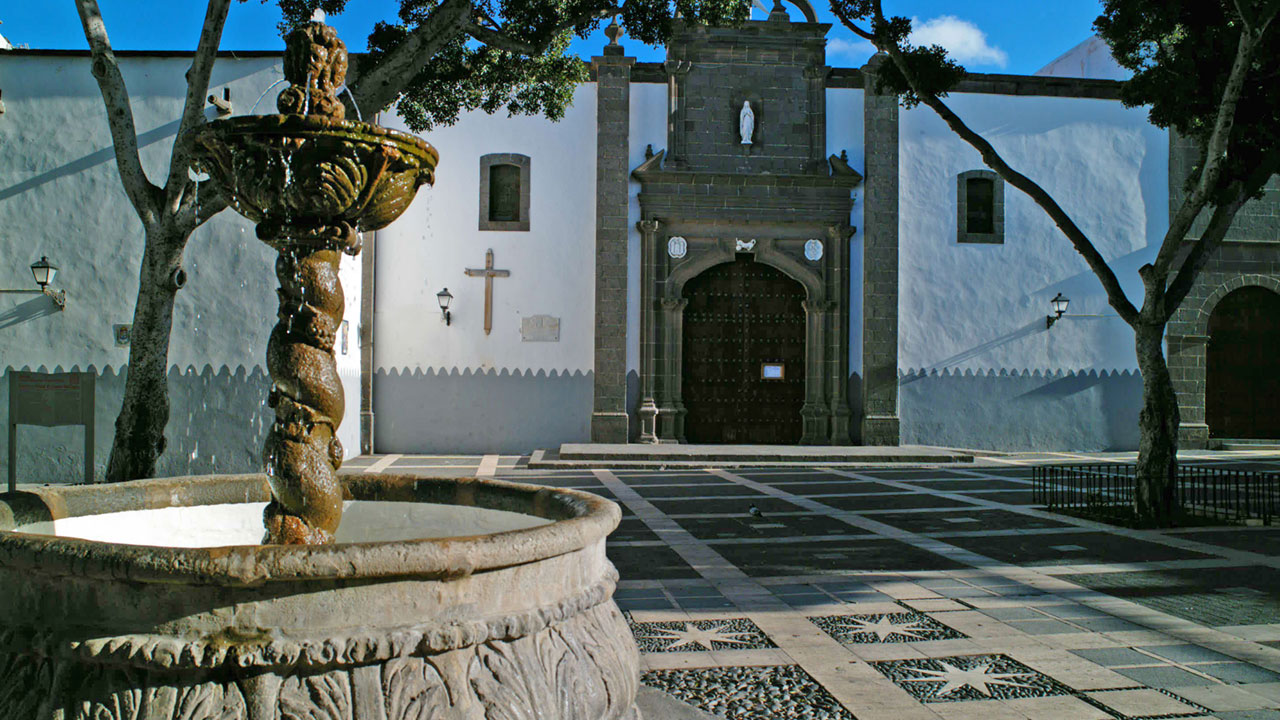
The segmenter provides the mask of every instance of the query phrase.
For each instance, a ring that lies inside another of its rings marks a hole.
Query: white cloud
[[[855,40],[840,38],[833,38],[827,41],[826,49],[828,56],[833,56],[849,62],[855,62],[860,65],[876,52],[874,45],[868,41],[859,39]]]
[[[986,34],[971,22],[949,15],[943,15],[920,23],[917,18],[912,19],[913,30],[908,39],[910,43],[919,46],[939,45],[946,49],[951,57],[961,64],[992,65],[1003,68],[1007,65],[1008,57],[1004,51],[988,44]]]

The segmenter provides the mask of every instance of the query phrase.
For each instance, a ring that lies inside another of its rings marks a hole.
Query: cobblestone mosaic
[[[729,720],[856,720],[854,715],[846,709],[807,673],[796,665],[758,667],[724,667],[705,669],[647,671],[641,677],[643,684],[663,690],[682,701]]]
[[[967,636],[923,614],[905,612],[858,615],[842,615],[810,617],[807,619],[837,641],[844,643],[894,643],[963,638]]]
[[[971,700],[1027,698],[1074,694],[1072,690],[1059,682],[1005,655],[993,654],[871,662],[872,666],[918,700],[927,703]]]
[[[641,651],[653,653],[678,652],[690,652],[739,649],[765,649],[777,647],[758,626],[744,618],[733,618],[684,622],[642,622],[628,621]]]

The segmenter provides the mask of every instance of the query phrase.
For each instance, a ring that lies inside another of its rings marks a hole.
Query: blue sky
[[[1099,0],[885,0],[885,12],[913,17],[925,43],[945,46],[971,71],[1031,74],[1092,34],[1091,24],[1101,8]],[[196,45],[205,4],[196,0],[99,0],[116,49],[190,50]],[[72,0],[45,0],[41,2],[14,3],[0,11],[0,31],[12,44],[34,48],[87,48]],[[273,1],[250,0],[233,4],[221,47],[228,50],[283,49],[275,28],[280,15]],[[378,19],[394,19],[399,0],[350,0],[347,13],[330,18],[352,50],[363,50],[369,30]],[[828,63],[837,66],[860,66],[870,54],[869,47],[838,25],[829,34]],[[662,61],[664,52],[622,39],[628,53],[643,61]],[[598,53],[606,39],[599,31],[592,38],[576,41],[575,51],[586,58]],[[820,20],[830,22],[832,18],[825,0],[814,0]]]

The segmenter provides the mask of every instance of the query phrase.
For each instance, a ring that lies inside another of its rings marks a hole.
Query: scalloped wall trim
[[[585,590],[549,606],[496,618],[396,627],[378,631],[361,628],[323,638],[273,638],[263,645],[247,641],[239,643],[225,637],[190,639],[164,635],[137,634],[73,641],[45,629],[10,628],[0,631],[0,648],[52,657],[66,657],[108,665],[124,665],[160,670],[211,669],[227,665],[260,669],[357,665],[417,654],[432,654],[468,647],[492,640],[510,640],[533,634],[611,600],[619,575],[610,563],[604,578]]]
[[[81,372],[91,372],[101,376],[123,376],[127,374],[128,363],[96,365],[91,363],[83,366],[76,364],[65,367],[59,364],[51,367],[43,364],[33,367],[29,365],[6,365],[0,373],[0,377],[11,371],[18,371],[48,373]],[[237,364],[234,368],[225,364],[215,369],[212,364],[206,364],[201,368],[189,364],[185,368],[172,363],[169,367],[169,374],[196,375],[207,377],[245,377],[256,374],[266,376],[265,366]]]
[[[1083,376],[1092,378],[1125,377],[1139,376],[1139,371],[1135,368],[1089,369],[1067,369],[989,368],[985,369],[935,368],[923,368],[900,368],[898,372],[900,379],[910,379],[928,376],[953,377],[1024,377],[1054,379]]]
[[[389,367],[379,366],[376,370],[377,374],[393,377],[467,377],[480,376],[503,377],[544,377],[548,378],[567,377],[590,377],[594,374],[591,369],[548,368],[464,368],[454,367],[450,368],[429,366],[425,367]]]

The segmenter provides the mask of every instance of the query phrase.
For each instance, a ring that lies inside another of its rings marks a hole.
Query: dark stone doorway
[[[1221,438],[1280,438],[1280,356],[1280,295],[1266,288],[1251,286],[1235,290],[1222,299],[1214,309],[1209,320],[1209,339],[1206,357],[1206,418],[1211,436]]]
[[[733,262],[713,266],[686,283],[684,294],[689,303],[684,311],[682,354],[682,395],[686,410],[685,436],[688,443],[775,444],[799,444],[803,434],[802,410],[805,398],[806,315],[803,305],[806,293],[803,286],[777,269],[753,260],[752,254],[738,254]]]

